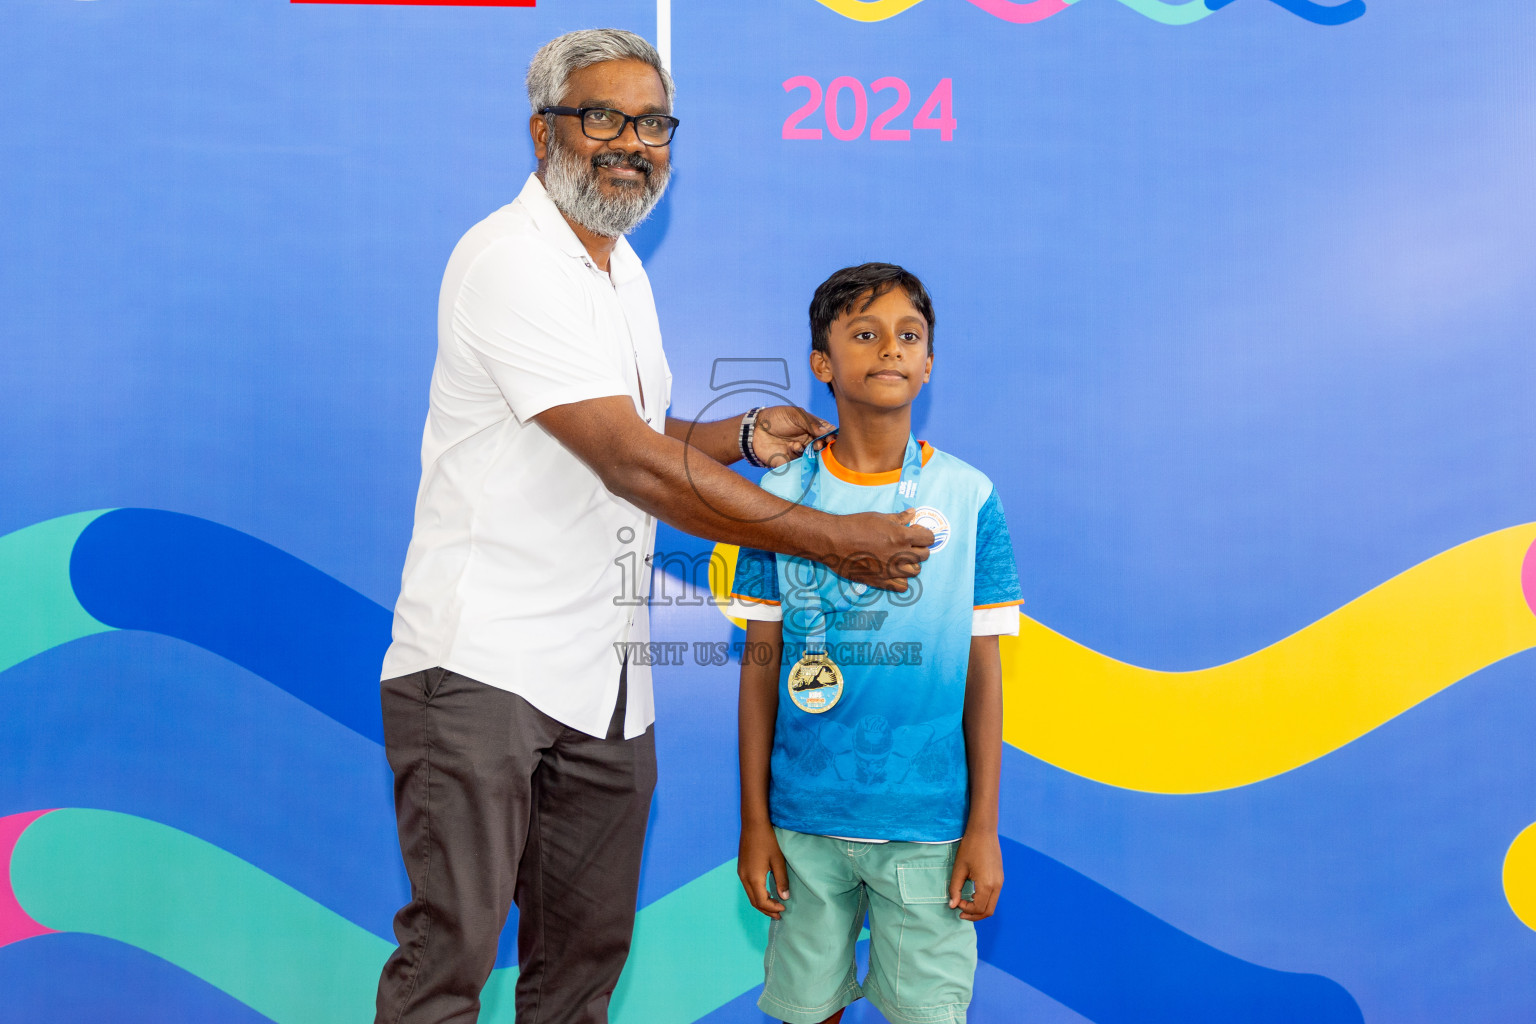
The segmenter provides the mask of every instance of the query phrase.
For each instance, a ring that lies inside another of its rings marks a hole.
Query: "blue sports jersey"
[[[968,812],[968,778],[962,720],[974,609],[1022,603],[1009,536],[1000,501],[989,479],[971,466],[923,443],[916,496],[897,498],[900,473],[860,474],[839,465],[832,449],[791,462],[764,476],[762,487],[791,501],[803,499],[812,471],[817,472],[816,507],[834,513],[921,508],[918,519],[935,531],[936,540],[914,586],[906,595],[869,588],[862,593],[815,562],[743,548],[739,554],[732,591],[743,600],[782,607],[784,646],[771,766],[770,815],[775,826],[804,833],[886,840],[945,842],[962,836]],[[843,695],[828,711],[813,714],[798,708],[785,691],[789,670],[818,631],[818,619],[824,628],[827,651],[844,674]]]

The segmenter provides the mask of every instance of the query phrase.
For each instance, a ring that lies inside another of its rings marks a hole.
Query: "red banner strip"
[[[290,0],[291,3],[392,5],[429,6],[506,7],[532,8],[536,6],[536,0]]]

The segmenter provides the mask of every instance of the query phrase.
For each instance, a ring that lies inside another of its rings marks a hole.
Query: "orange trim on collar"
[[[846,482],[863,486],[878,486],[900,482],[901,469],[875,473],[866,473],[855,471],[844,466],[836,459],[833,449],[836,440],[835,436],[822,453],[823,464],[832,475]],[[919,439],[921,454],[921,463],[925,466],[935,451],[927,442]]]
[[[1009,601],[989,604],[973,605],[974,610],[983,610],[987,609],[1022,605],[1026,602],[1022,598],[1015,601]]]

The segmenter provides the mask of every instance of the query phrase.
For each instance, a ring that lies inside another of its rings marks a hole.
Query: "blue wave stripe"
[[[1007,882],[1006,901],[998,914],[977,926],[980,956],[1099,1024],[1364,1024],[1359,1006],[1343,987],[1325,977],[1271,970],[1231,956],[1196,939],[1058,861],[1005,837],[1002,841]]]
[[[206,1024],[271,1024],[268,1018],[198,978],[153,955],[109,939],[83,934],[60,934],[40,937],[0,948],[0,1021],[35,1024]]]
[[[1275,4],[1295,15],[1318,25],[1335,26],[1347,23],[1363,16],[1367,9],[1364,0],[1350,0],[1331,6],[1322,5],[1311,0],[1270,0]],[[1208,10],[1217,11],[1230,5],[1235,0],[1204,0]]]
[[[239,531],[195,517],[157,510],[125,509],[107,513],[88,525],[76,543],[70,565],[71,582],[81,606],[102,623],[122,629],[143,630],[178,638],[212,651],[266,679],[359,734],[382,743],[382,725],[377,684],[382,657],[390,641],[391,612],[303,561]]]

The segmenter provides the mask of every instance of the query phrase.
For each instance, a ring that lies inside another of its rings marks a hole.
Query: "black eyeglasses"
[[[588,107],[547,106],[540,109],[541,114],[579,116],[583,135],[596,141],[609,141],[619,138],[630,123],[634,124],[637,139],[647,146],[663,146],[669,144],[680,122],[676,117],[661,114],[627,115],[621,111],[609,108]]]

